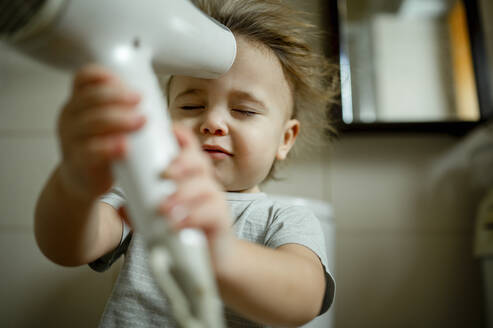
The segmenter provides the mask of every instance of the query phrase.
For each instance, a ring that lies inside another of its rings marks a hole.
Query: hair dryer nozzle
[[[13,0],[11,1],[3,1],[0,7],[0,40],[3,39],[14,42],[20,40],[25,39],[37,33],[50,24],[54,19],[62,7],[64,0]]]
[[[172,75],[184,75],[205,78],[216,78],[229,70],[233,63],[236,55],[236,41],[232,32],[224,25],[204,13],[189,1],[176,1],[169,10],[162,10],[166,14],[152,42],[154,51],[153,62],[155,68],[158,73],[165,72]]]

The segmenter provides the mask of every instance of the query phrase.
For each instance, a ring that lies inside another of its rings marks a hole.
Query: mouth
[[[207,153],[212,155],[216,154],[219,155],[223,154],[229,156],[233,156],[233,154],[222,147],[217,145],[209,145],[207,144],[202,146],[203,151],[207,152]]]

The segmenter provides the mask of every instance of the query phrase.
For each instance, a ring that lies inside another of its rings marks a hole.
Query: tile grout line
[[[38,137],[36,138],[43,137],[47,137],[51,138],[55,136],[54,132],[51,130],[40,129],[36,130],[4,130],[0,129],[0,138],[27,138]]]
[[[336,233],[340,233],[352,235],[367,234],[374,234],[372,235],[381,234],[391,234],[400,235],[405,234],[430,235],[455,235],[460,234],[469,235],[474,233],[475,229],[471,228],[447,228],[443,229],[439,228],[387,228],[370,228],[336,227]]]
[[[12,224],[0,224],[0,232],[27,232],[34,233],[34,229],[32,225],[28,226],[30,225]]]

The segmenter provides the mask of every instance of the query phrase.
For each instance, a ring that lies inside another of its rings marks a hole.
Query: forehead
[[[205,79],[177,76],[173,77],[170,83],[170,98],[171,100],[186,89],[197,89],[202,90],[210,96],[230,96],[236,94],[240,91],[253,95],[270,107],[283,109],[287,112],[291,112],[292,104],[292,93],[288,82],[285,76],[280,62],[273,52],[265,46],[256,42],[248,41],[241,36],[237,38],[237,55],[231,69],[226,73],[217,79]]]

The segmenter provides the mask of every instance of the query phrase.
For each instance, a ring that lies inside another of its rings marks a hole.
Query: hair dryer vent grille
[[[11,37],[22,29],[36,14],[43,6],[46,0],[4,0],[0,2],[0,39],[5,39]]]

